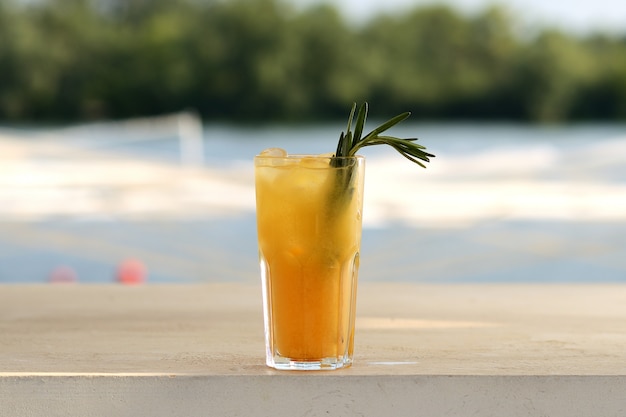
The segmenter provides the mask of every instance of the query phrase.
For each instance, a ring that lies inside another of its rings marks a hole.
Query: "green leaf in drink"
[[[390,119],[363,136],[364,128],[368,111],[368,105],[366,101],[361,105],[356,113],[357,104],[353,104],[348,120],[346,131],[341,133],[335,154],[330,160],[330,165],[337,168],[346,167],[351,163],[349,157],[355,156],[358,150],[364,147],[379,145],[387,145],[392,147],[404,157],[426,169],[425,162],[436,156],[425,151],[426,147],[417,143],[418,138],[400,138],[381,134],[411,116],[409,111],[401,114]],[[349,168],[337,170],[335,196],[338,201],[345,200],[349,201],[351,194],[351,174],[352,170]],[[354,120],[355,112],[357,120]]]
[[[426,162],[430,162],[430,158],[435,157],[435,155],[425,152],[426,147],[416,143],[417,138],[406,138],[404,139],[391,136],[386,136],[381,134],[404,120],[410,116],[410,112],[406,112],[396,116],[382,124],[363,137],[362,135],[368,111],[368,105],[367,102],[360,106],[356,120],[354,123],[354,133],[352,130],[353,120],[356,109],[356,102],[353,106],[348,119],[348,123],[346,131],[341,133],[334,159],[330,163],[337,167],[340,162],[336,158],[355,156],[358,150],[364,147],[378,145],[387,145],[391,146],[402,155],[408,159],[424,168],[427,168],[421,161]]]

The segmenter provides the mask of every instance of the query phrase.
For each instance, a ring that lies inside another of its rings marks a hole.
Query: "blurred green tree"
[[[526,119],[550,122],[568,119],[572,113],[577,90],[580,86],[593,78],[594,74],[594,65],[590,55],[580,43],[558,31],[548,30],[543,32],[523,49],[517,60],[517,82],[516,89],[518,98],[521,102],[523,107],[522,117]]]
[[[620,42],[601,35],[596,35],[584,40],[584,46],[593,62],[594,69],[585,81],[577,90],[576,98],[572,111],[572,118],[579,119],[614,120],[626,120],[626,39]]]
[[[0,119],[9,121],[78,120],[89,118],[120,118],[173,112],[192,107],[206,118],[237,120],[300,120],[343,117],[353,101],[371,101],[390,115],[410,108],[416,117],[446,119],[454,118],[509,119],[550,122],[587,118],[611,120],[626,119],[626,42],[620,38],[597,35],[582,37],[547,29],[526,40],[513,33],[517,23],[503,8],[493,6],[474,16],[465,16],[446,6],[417,7],[406,13],[381,15],[360,25],[348,24],[333,5],[324,4],[297,11],[285,0],[42,0],[32,1],[4,0],[0,5]]]

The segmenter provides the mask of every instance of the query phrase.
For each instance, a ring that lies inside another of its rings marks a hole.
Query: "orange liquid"
[[[257,222],[260,254],[267,294],[270,300],[266,313],[270,318],[270,336],[274,355],[297,361],[315,361],[324,358],[352,357],[354,338],[354,323],[357,273],[359,260],[363,179],[363,164],[359,167],[348,197],[337,201],[337,171],[346,168],[330,168],[327,157],[319,166],[308,161],[303,162],[296,159],[279,167],[269,167],[256,162]]]

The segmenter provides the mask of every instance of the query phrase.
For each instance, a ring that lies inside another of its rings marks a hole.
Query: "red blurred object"
[[[119,265],[116,278],[118,283],[129,285],[133,285],[145,283],[147,279],[147,270],[144,264],[140,260],[134,259],[129,259],[124,261]]]
[[[74,283],[78,281],[78,276],[74,269],[68,266],[63,265],[56,268],[52,270],[48,278],[48,283]]]

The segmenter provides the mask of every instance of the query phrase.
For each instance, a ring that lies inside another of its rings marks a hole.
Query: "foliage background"
[[[531,30],[522,28],[503,8],[490,8],[474,16],[464,16],[445,6],[420,7],[401,15],[380,15],[362,25],[350,25],[333,6],[321,5],[298,12],[282,0],[43,0],[33,1],[3,0],[0,4],[0,120],[5,122],[68,121],[121,118],[163,114],[192,108],[207,120],[254,121],[303,121],[344,118],[352,102],[367,100],[375,104],[381,117],[410,109],[418,119],[475,119],[557,122],[580,120],[626,120],[626,33],[622,36],[595,34],[580,36],[546,28]]]

